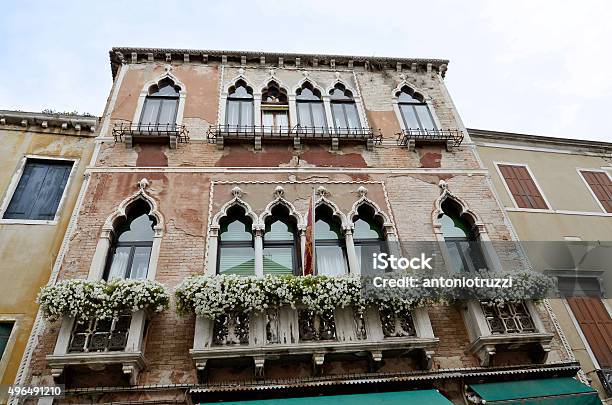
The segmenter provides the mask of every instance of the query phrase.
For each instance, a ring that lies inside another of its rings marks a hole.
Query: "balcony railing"
[[[398,146],[408,147],[412,151],[417,144],[431,144],[442,143],[446,145],[447,150],[460,146],[464,137],[462,130],[450,129],[419,129],[407,128],[409,129],[404,129],[399,133],[397,133],[397,142]]]
[[[189,141],[189,132],[184,125],[168,124],[146,124],[126,122],[115,123],[112,131],[115,142],[125,142],[131,147],[134,142],[161,142],[168,141],[171,148],[175,148],[178,143],[184,143]]]
[[[222,316],[215,321],[197,316],[194,344],[191,354],[203,380],[208,359],[216,359],[250,357],[254,360],[256,377],[263,377],[265,359],[283,356],[296,356],[311,355],[316,374],[320,371],[326,355],[338,353],[355,353],[370,352],[373,368],[380,364],[384,352],[390,350],[417,351],[423,368],[430,368],[435,347],[438,341],[433,332],[426,309],[418,309],[406,314],[397,314],[389,312],[381,312],[375,308],[368,308],[362,313],[351,308],[338,308],[332,313],[319,313],[303,308],[292,308],[288,306],[269,310],[264,313],[230,313]]]
[[[608,368],[609,369],[599,369],[597,370],[597,374],[608,396],[612,397],[612,369]]]
[[[123,315],[113,319],[101,319],[78,322],[75,318],[67,316],[63,318],[53,354],[46,356],[47,362],[55,379],[60,379],[66,367],[81,366],[86,366],[94,370],[99,370],[111,365],[121,365],[123,373],[132,385],[136,384],[138,375],[145,365],[143,344],[146,324],[148,317],[146,310],[140,310],[130,314]]]
[[[208,127],[207,138],[210,143],[214,143],[222,147],[225,140],[252,140],[255,144],[256,148],[261,148],[261,141],[272,140],[278,141],[283,140],[293,141],[295,146],[299,147],[301,141],[319,141],[330,140],[332,143],[332,147],[338,147],[339,140],[348,141],[365,141],[368,147],[376,144],[380,144],[382,140],[382,136],[379,130],[363,127],[347,128],[318,126],[320,127],[310,127],[297,125],[293,127],[283,126],[266,126],[244,125],[234,125],[227,124]]]
[[[482,366],[490,365],[495,354],[501,351],[525,349],[536,363],[542,363],[546,361],[553,335],[545,330],[534,303],[530,301],[525,301],[513,303],[506,303],[500,305],[472,300],[467,302],[464,317],[471,343],[468,350],[479,358]]]

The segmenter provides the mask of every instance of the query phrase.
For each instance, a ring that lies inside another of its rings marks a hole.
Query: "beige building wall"
[[[521,241],[563,241],[567,238],[579,238],[584,241],[612,241],[612,214],[605,213],[579,173],[578,169],[605,171],[612,176],[612,144],[540,137],[475,130],[469,131],[485,167],[489,170],[494,188],[518,236]],[[549,210],[540,210],[519,208],[515,203],[497,167],[497,163],[510,163],[527,165],[536,184],[547,203]],[[549,300],[580,365],[602,398],[606,397],[603,388],[595,371],[597,368],[596,361],[570,310],[566,300]],[[604,300],[609,313],[612,307],[612,298]],[[531,263],[539,263],[541,258],[532,254]],[[612,274],[612,269],[601,269],[606,271],[609,278]]]
[[[15,223],[0,219],[0,320],[15,322],[6,348],[0,362],[0,384],[13,384],[38,308],[36,300],[39,289],[48,282],[83,181],[85,168],[89,163],[94,147],[94,133],[97,122],[96,117],[66,116],[0,111],[0,199],[3,208],[10,201],[26,157],[71,159],[75,162],[54,221],[44,221],[37,223],[22,221]]]

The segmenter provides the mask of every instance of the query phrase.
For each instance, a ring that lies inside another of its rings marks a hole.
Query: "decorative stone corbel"
[[[195,363],[198,381],[199,383],[203,383],[206,379],[206,372],[207,360],[201,360]]]
[[[368,190],[365,186],[361,185],[357,190],[357,194],[358,194],[360,198],[367,196]]]
[[[283,187],[279,185],[279,186],[276,187],[274,191],[274,197],[277,198],[284,198],[285,194],[285,191]]]
[[[313,370],[314,374],[318,376],[322,375],[324,361],[325,357],[325,353],[313,353],[312,357],[313,363]]]
[[[433,364],[433,359],[435,352],[432,350],[422,350],[421,367],[425,370],[429,370],[432,368]]]
[[[318,187],[315,192],[317,197],[328,197],[330,194],[328,190],[323,186],[322,185]]]
[[[370,351],[370,370],[371,372],[375,372],[379,370],[382,365],[382,351],[380,350],[372,350],[374,351]]]
[[[242,197],[244,194],[243,190],[238,186],[236,186],[232,188],[231,193],[235,198],[242,198]]]
[[[479,360],[481,366],[483,367],[487,367],[490,365],[493,358],[496,353],[496,349],[495,345],[484,345],[482,348],[475,353]]]
[[[330,140],[332,141],[331,148],[332,150],[337,151],[339,148],[339,138],[335,137],[334,137]]]
[[[264,377],[264,372],[265,358],[261,356],[255,356],[254,359],[255,371],[255,375],[256,379],[263,379]]]
[[[134,365],[132,364],[123,364],[122,369],[124,375],[128,376],[129,381],[130,385],[132,385],[133,386],[137,384],[138,375],[140,371],[140,369]]]

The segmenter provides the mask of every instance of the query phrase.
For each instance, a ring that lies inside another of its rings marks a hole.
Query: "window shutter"
[[[72,162],[56,161],[27,160],[22,176],[4,215],[4,218],[9,219],[52,220],[55,216],[58,207],[72,167]]]
[[[612,182],[607,173],[603,172],[585,171],[580,172],[593,192],[607,213],[612,213]]]
[[[593,297],[575,297],[566,299],[587,341],[601,368],[608,368],[612,367],[612,321],[601,299]]]
[[[11,333],[13,327],[13,323],[11,322],[2,322],[4,323],[0,323],[0,359],[2,358]]]
[[[500,170],[519,208],[549,209],[548,207],[526,167],[522,166],[504,165],[499,165]]]

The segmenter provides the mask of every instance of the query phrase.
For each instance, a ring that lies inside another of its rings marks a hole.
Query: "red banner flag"
[[[307,225],[306,230],[306,238],[304,260],[303,275],[313,275],[315,268],[315,240],[314,236],[315,220],[315,199],[314,188],[313,191],[309,206],[308,215]]]

